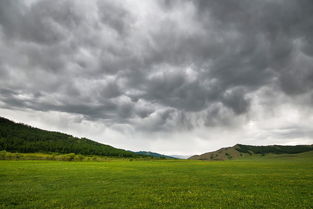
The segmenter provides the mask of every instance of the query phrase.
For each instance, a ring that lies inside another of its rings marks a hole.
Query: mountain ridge
[[[175,157],[162,154],[154,152],[148,151],[137,151],[139,152],[135,152],[135,153],[143,155],[145,155],[149,156],[162,158],[167,159],[178,159],[176,158]]]

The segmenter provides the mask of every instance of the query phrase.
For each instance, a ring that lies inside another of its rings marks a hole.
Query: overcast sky
[[[41,128],[60,131],[82,137],[87,137],[116,147],[133,150],[147,150],[168,154],[198,154],[238,143],[259,145],[276,144],[313,144],[313,0],[171,0],[91,0],[87,1],[67,0],[0,0],[0,115],[15,121],[29,124]]]

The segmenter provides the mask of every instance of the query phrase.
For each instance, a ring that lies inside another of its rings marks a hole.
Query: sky
[[[48,130],[60,131],[80,137],[87,137],[102,143],[133,151],[143,150],[175,155],[186,155],[199,154],[239,143],[257,145],[280,144],[284,145],[313,144],[313,0],[307,0],[160,0],[91,0],[87,1],[67,0],[0,0],[0,116]]]

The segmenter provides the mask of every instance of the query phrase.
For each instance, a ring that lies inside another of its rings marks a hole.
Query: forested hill
[[[147,157],[147,156],[124,150],[115,148],[111,146],[98,143],[94,141],[84,138],[80,138],[74,137],[70,135],[57,132],[47,131],[32,127],[24,124],[16,123],[0,116],[0,151],[5,150],[10,152],[33,153],[37,152],[46,153],[72,153],[86,155],[113,156],[111,157],[131,157],[136,158],[143,157]]]

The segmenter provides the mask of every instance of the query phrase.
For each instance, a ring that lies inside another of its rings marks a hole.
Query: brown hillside
[[[237,144],[236,146],[223,148],[213,152],[209,152],[199,155],[195,155],[189,158],[189,159],[196,160],[228,160],[235,159],[248,156],[264,156],[270,154],[278,155],[285,154],[295,154],[313,151],[313,145],[293,145],[295,146],[287,145],[275,145],[259,146],[247,145]]]
[[[205,153],[200,155],[195,155],[189,158],[189,159],[196,160],[228,160],[238,158],[244,155],[235,149],[237,145],[236,146],[224,148],[222,148],[216,151],[210,152]]]

